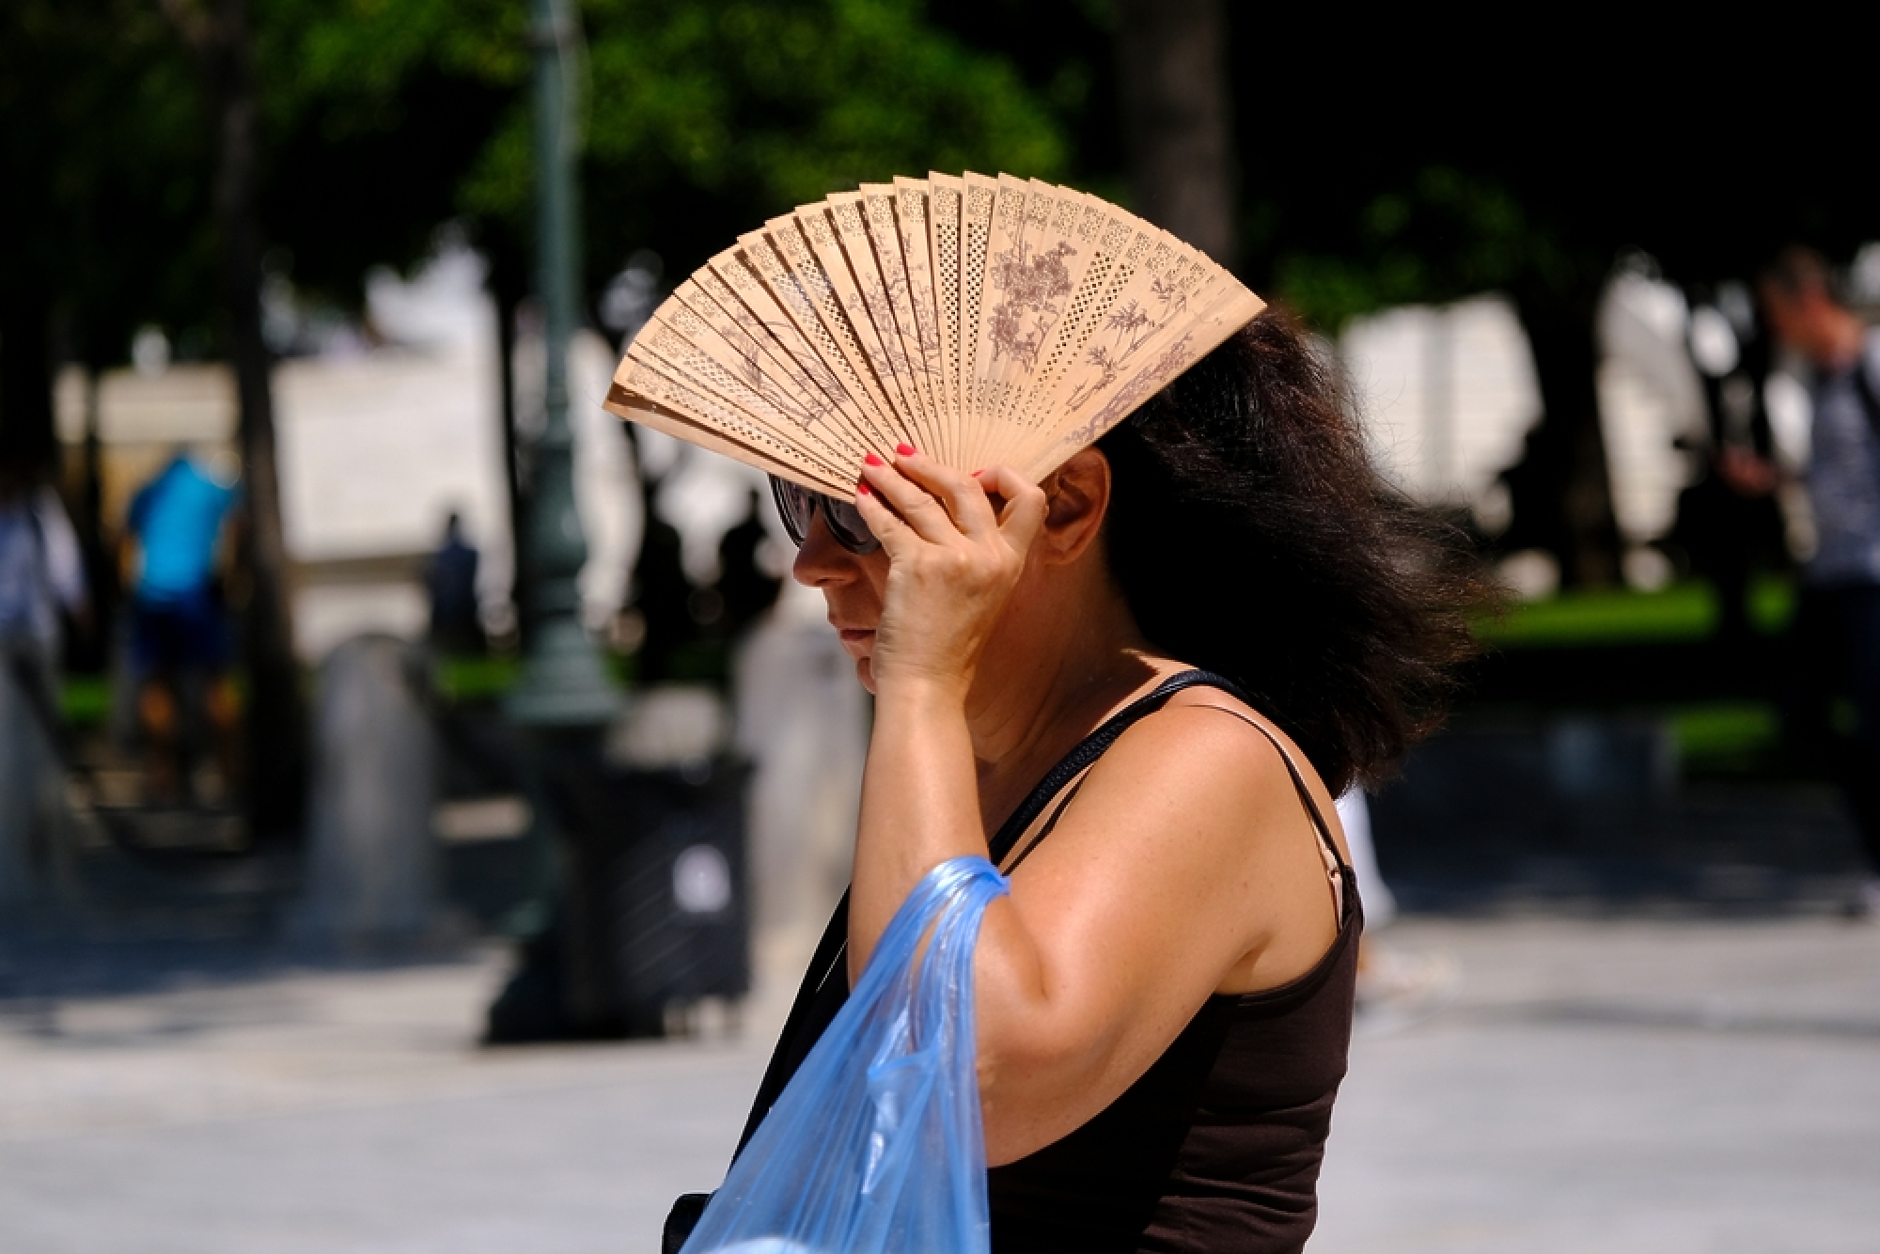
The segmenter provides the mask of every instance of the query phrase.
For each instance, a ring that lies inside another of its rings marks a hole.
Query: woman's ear
[[[1042,485],[1047,497],[1047,514],[1036,549],[1042,558],[1052,564],[1070,564],[1083,555],[1099,535],[1108,508],[1111,486],[1110,468],[1105,454],[1093,447],[1078,452],[1044,480]]]

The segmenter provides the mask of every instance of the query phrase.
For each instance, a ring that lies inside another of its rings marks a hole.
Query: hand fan
[[[1107,431],[1261,311],[1264,302],[1206,256],[1139,218],[1074,189],[1005,176],[966,174],[872,184],[800,208],[742,237],[678,286],[631,343],[614,379],[608,410],[816,490],[844,497],[853,490],[864,455],[909,443],[964,471],[1006,461],[1035,482]]]

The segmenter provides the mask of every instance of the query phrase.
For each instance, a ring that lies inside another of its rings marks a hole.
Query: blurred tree
[[[205,141],[190,68],[161,17],[144,0],[13,0],[0,11],[0,164],[6,190],[0,201],[0,404],[0,436],[49,462],[56,450],[50,384],[59,359],[73,359],[94,368],[124,359],[134,327],[143,321],[184,322],[200,318],[209,305],[197,295],[209,270],[208,238],[195,227],[206,207]]]
[[[572,104],[585,124],[581,220],[590,302],[639,248],[659,252],[668,274],[684,274],[758,221],[859,181],[929,169],[996,168],[1048,176],[1062,174],[1068,151],[1057,116],[1000,56],[975,51],[927,21],[917,0],[582,0],[586,92]],[[291,251],[295,283],[356,304],[360,279],[371,264],[416,262],[439,222],[456,218],[491,262],[490,285],[498,306],[508,430],[514,429],[511,363],[516,311],[528,293],[533,184],[526,5],[507,0],[260,0],[266,15],[261,48],[277,140],[265,216]]]
[[[72,501],[92,594],[91,630],[75,639],[67,661],[81,670],[103,669],[117,601],[117,563],[102,518],[102,459],[97,430],[97,375],[123,358],[138,324],[149,320],[175,326],[200,321],[211,305],[212,254],[199,223],[206,211],[206,139],[192,68],[159,12],[145,0],[19,0],[0,9],[0,240],[0,413],[0,442],[52,472],[58,467],[51,385],[60,361],[74,361],[84,369],[86,433],[80,483]]]
[[[1263,253],[1274,289],[1316,325],[1332,333],[1353,317],[1395,304],[1448,302],[1498,290],[1511,298],[1529,340],[1540,396],[1541,420],[1529,431],[1521,460],[1504,472],[1513,505],[1513,521],[1497,542],[1504,549],[1541,548],[1554,556],[1568,585],[1609,586],[1618,582],[1621,544],[1613,513],[1598,402],[1594,314],[1624,237],[1594,237],[1566,204],[1517,194],[1502,176],[1433,163],[1403,171],[1400,185],[1354,189],[1350,205],[1319,204],[1315,214],[1299,203],[1325,194],[1315,185],[1289,195],[1266,192],[1256,209],[1271,222],[1294,222],[1297,231],[1275,231]]]
[[[1328,19],[1294,19],[1280,32],[1237,10],[1233,52],[1246,179],[1242,238],[1248,278],[1282,295],[1328,332],[1356,314],[1404,301],[1441,302],[1492,289],[1511,296],[1532,344],[1544,413],[1508,478],[1516,509],[1506,546],[1536,545],[1554,552],[1568,583],[1611,583],[1617,576],[1617,538],[1605,476],[1595,377],[1598,357],[1592,322],[1604,286],[1621,256],[1643,250],[1682,283],[1746,276],[1783,241],[1802,238],[1841,251],[1880,234],[1856,130],[1865,102],[1859,76],[1824,74],[1816,58],[1793,55],[1776,14],[1758,23],[1692,22],[1654,28],[1586,21],[1549,24],[1544,44],[1406,15],[1376,15],[1359,37]]]
[[[261,323],[264,235],[258,207],[263,169],[262,105],[255,32],[248,0],[161,0],[163,11],[200,66],[214,142],[211,213],[218,262],[217,283],[224,342],[235,379],[243,470],[242,569],[247,581],[241,608],[243,657],[249,683],[243,724],[248,750],[248,805],[251,834],[258,839],[298,829],[306,777],[306,732],[287,581],[287,558],[282,527],[271,382],[272,356]]]
[[[1637,249],[1653,256],[1669,278],[1685,283],[1745,276],[1785,240],[1802,239],[1843,255],[1880,232],[1860,154],[1866,90],[1859,72],[1838,72],[1775,11],[1741,22],[1701,19],[1652,27],[1582,16],[1518,36],[1492,19],[1438,18],[1408,11],[1368,14],[1226,5],[1226,64],[1234,95],[1232,128],[1239,181],[1238,270],[1259,292],[1283,300],[1328,334],[1359,314],[1402,303],[1440,303],[1498,289],[1512,298],[1533,346],[1544,413],[1510,479],[1516,520],[1503,542],[1551,549],[1569,583],[1611,582],[1618,558],[1598,417],[1592,313],[1618,258]],[[933,0],[936,19],[980,49],[1011,57],[1033,89],[1055,104],[1076,142],[1075,174],[1094,190],[1123,191],[1126,155],[1116,139],[1142,124],[1125,116],[1118,72],[1144,54],[1130,14],[1181,9],[1126,0]]]
[[[660,251],[668,273],[685,273],[754,222],[861,181],[931,168],[995,167],[1048,177],[1063,173],[1068,147],[1051,111],[1001,58],[973,51],[926,20],[919,0],[586,0],[579,6],[586,44],[585,97],[571,103],[584,123],[583,220],[589,292],[597,294],[637,247]],[[371,263],[406,264],[422,256],[431,231],[449,216],[467,221],[500,270],[525,261],[532,200],[526,6],[503,0],[259,0],[270,115],[279,131],[266,205],[275,237],[292,249],[295,282],[349,295]]]
[[[99,368],[122,360],[137,324],[159,322],[199,353],[225,353],[236,372],[250,506],[252,711],[281,773],[258,789],[269,828],[297,806],[299,720],[273,462],[272,408],[260,296],[265,273],[287,273],[301,290],[357,307],[371,265],[412,266],[427,254],[440,223],[460,219],[489,257],[506,339],[526,290],[532,175],[526,93],[530,61],[525,4],[494,0],[13,0],[0,15],[0,145],[8,191],[0,206],[0,437],[52,457],[52,368],[63,357]],[[929,23],[918,0],[586,0],[586,95],[572,104],[588,122],[584,177],[589,292],[598,292],[636,247],[654,247],[681,273],[755,221],[854,182],[939,165],[1061,174],[1067,149],[1053,116],[1000,58],[972,50]]]
[[[1236,263],[1234,154],[1232,148],[1232,100],[1226,73],[1226,17],[1220,0],[1120,0],[1116,40],[1123,123],[1130,163],[1130,185],[1134,206],[1143,216],[1230,267]]]
[[[634,247],[651,246],[664,254],[668,273],[685,273],[760,220],[863,181],[937,169],[994,168],[1047,177],[1062,173],[1068,150],[1052,118],[1003,59],[973,52],[926,21],[919,0],[590,0],[581,7],[588,34],[590,80],[584,189],[591,290],[618,270]],[[527,207],[524,119],[517,113],[494,139],[465,189],[466,204],[483,216],[518,220]]]

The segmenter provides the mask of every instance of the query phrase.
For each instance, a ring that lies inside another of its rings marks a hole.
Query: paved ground
[[[1356,1044],[1352,1074],[1340,1104],[1322,1192],[1323,1222],[1313,1254],[1634,1251],[1656,1254],[1869,1254],[1880,1247],[1880,930],[1825,920],[1752,923],[1527,920],[1463,923],[1416,920],[1390,933],[1395,944],[1455,957],[1462,975],[1455,1001],[1421,1021],[1374,1021]]]
[[[0,1250],[10,1254],[563,1254],[656,1250],[658,1220],[673,1193],[715,1184],[757,1074],[777,1007],[754,1008],[741,1038],[716,1029],[689,1043],[480,1052],[471,1041],[504,962],[494,951],[461,963],[376,971],[305,973],[123,996],[0,1005]],[[1409,920],[1391,933],[1398,948],[1446,957],[1459,975],[1448,1003],[1368,1018],[1337,1119],[1314,1254],[1450,1252],[1873,1252],[1880,1239],[1880,930],[1817,920],[1731,923],[1523,918],[1475,922]]]

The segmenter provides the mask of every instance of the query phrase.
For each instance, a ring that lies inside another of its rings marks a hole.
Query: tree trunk
[[[214,0],[207,10],[180,0],[167,0],[165,7],[207,67],[217,132],[217,159],[213,202],[220,257],[220,285],[237,394],[247,522],[242,531],[241,567],[248,581],[242,615],[242,642],[249,683],[246,725],[248,815],[253,838],[263,840],[297,831],[301,821],[305,782],[305,729],[297,664],[293,652],[287,566],[281,520],[271,388],[271,357],[263,336],[261,311],[262,253],[257,207],[260,148],[259,94],[247,0]]]
[[[1120,94],[1134,208],[1145,217],[1229,268],[1236,263],[1232,110],[1226,64],[1226,23],[1220,0],[1121,0],[1117,36]]]
[[[67,666],[73,670],[102,674],[110,668],[110,641],[120,603],[119,570],[105,525],[103,501],[103,455],[101,425],[101,377],[104,367],[97,352],[82,352],[80,364],[84,374],[84,428],[79,505],[75,522],[83,556],[91,613],[87,631],[81,633],[76,648],[69,652]]]
[[[53,383],[51,331],[52,304],[46,294],[27,283],[12,291],[0,292],[0,458],[42,474],[52,466],[57,449],[52,400]]]
[[[1613,510],[1597,393],[1598,351],[1595,330],[1598,290],[1564,296],[1556,292],[1514,293],[1517,310],[1531,347],[1543,411],[1541,420],[1529,435],[1522,460],[1504,474],[1512,498],[1513,520],[1501,543],[1507,549],[1540,548],[1558,560],[1563,587],[1611,587],[1619,584],[1621,543]]]

